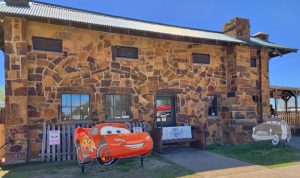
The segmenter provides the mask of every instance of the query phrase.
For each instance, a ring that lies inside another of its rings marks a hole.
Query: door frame
[[[172,125],[175,126],[176,126],[177,122],[177,96],[172,94],[156,94],[155,97],[154,105],[154,109],[155,111],[153,115],[154,115],[154,124],[157,123],[156,119],[157,111],[156,106],[157,108],[157,98],[160,97],[171,97],[172,99],[172,103],[174,108],[172,110],[173,114],[172,121],[173,119]],[[171,126],[165,126],[168,127],[173,127]],[[163,125],[162,127],[164,127]],[[158,128],[158,125],[157,126]]]

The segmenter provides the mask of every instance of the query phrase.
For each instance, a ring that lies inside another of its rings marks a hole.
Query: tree
[[[4,87],[0,87],[0,107],[4,107],[5,103],[5,91]]]

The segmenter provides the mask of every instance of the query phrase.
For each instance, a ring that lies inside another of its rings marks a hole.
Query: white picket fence
[[[74,139],[74,134],[75,128],[81,127],[86,128],[90,128],[96,125],[91,123],[73,124],[48,125],[45,122],[43,125],[43,136],[41,154],[41,161],[44,162],[67,161],[65,160],[76,160],[76,151],[73,139]],[[149,126],[145,123],[147,122],[140,121],[138,122],[127,122],[123,124],[126,124],[131,132],[137,132],[134,130],[140,130],[135,128],[141,128],[140,132],[141,131],[147,131],[148,127]],[[50,145],[49,142],[49,135],[50,131],[59,131],[60,133],[60,144],[56,145]]]

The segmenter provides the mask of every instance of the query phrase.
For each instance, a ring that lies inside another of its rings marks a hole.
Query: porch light
[[[77,69],[78,71],[82,69],[82,65],[80,64],[78,64]]]

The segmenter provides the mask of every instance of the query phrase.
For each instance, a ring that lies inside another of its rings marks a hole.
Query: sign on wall
[[[49,131],[49,140],[48,138],[49,142],[49,145],[59,145],[60,143],[60,131],[58,130],[52,130],[54,131]]]
[[[163,131],[162,140],[166,140],[181,139],[187,139],[192,138],[191,127],[192,126],[178,126],[174,127],[163,127]]]

